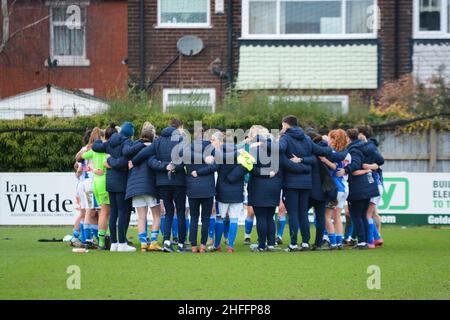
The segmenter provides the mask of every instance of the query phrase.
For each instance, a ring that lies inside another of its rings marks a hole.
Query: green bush
[[[74,129],[69,132],[34,132],[24,131],[0,132],[0,148],[2,152],[0,159],[0,171],[6,172],[35,171],[69,171],[73,169],[74,156],[82,146],[82,139],[85,129],[97,126],[104,128],[113,120],[118,126],[124,121],[130,121],[136,126],[136,139],[144,122],[149,121],[156,127],[158,132],[169,124],[170,119],[177,117],[184,121],[186,128],[192,128],[195,121],[202,121],[204,128],[240,128],[245,130],[254,124],[259,124],[271,129],[276,129],[280,128],[282,118],[289,114],[297,115],[303,127],[313,127],[324,131],[334,128],[345,128],[360,124],[378,124],[394,119],[402,118],[402,114],[390,109],[384,113],[368,107],[366,101],[362,101],[357,97],[351,97],[349,114],[345,114],[327,109],[313,101],[309,102],[285,102],[282,94],[278,94],[279,98],[271,103],[268,98],[268,92],[230,92],[222,104],[217,106],[215,114],[207,113],[197,108],[172,108],[170,114],[161,112],[160,99],[150,99],[144,94],[128,94],[122,97],[118,97],[109,102],[110,106],[109,110],[104,113],[86,117],[77,117],[69,119],[58,118],[32,117],[22,120],[0,121],[0,131],[13,128],[50,129]]]

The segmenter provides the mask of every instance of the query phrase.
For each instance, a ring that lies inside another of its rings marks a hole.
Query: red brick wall
[[[211,0],[211,28],[180,29],[162,28],[154,28],[157,24],[157,0],[145,0],[145,38],[146,82],[151,81],[155,78],[172,58],[178,54],[176,46],[178,39],[185,35],[196,35],[203,40],[205,48],[199,55],[191,57],[183,57],[174,64],[153,86],[151,92],[158,95],[162,88],[215,88],[218,102],[225,92],[227,81],[212,74],[208,67],[218,57],[221,61],[221,69],[226,72],[227,64],[227,0],[225,0],[225,14],[221,15],[215,14],[215,1]],[[140,68],[139,61],[139,0],[129,0],[128,5],[129,19],[128,23],[129,35],[129,69],[130,77],[137,85],[139,82]],[[234,14],[236,38],[240,35],[240,0],[234,0],[235,6]],[[233,57],[237,58],[237,50],[236,50]],[[235,40],[235,48],[237,49],[237,42]]]
[[[393,80],[395,76],[395,1],[391,0],[377,0],[381,11],[381,26],[378,35],[382,45],[382,81],[388,81]],[[399,27],[400,31],[398,44],[399,48],[399,76],[406,73],[410,72],[410,41],[412,34],[413,1],[409,0],[397,0],[399,3]]]
[[[86,28],[87,36],[87,57],[90,61],[90,67],[58,67],[50,71],[50,82],[58,86],[71,89],[88,88],[93,88],[95,96],[108,97],[119,91],[124,92],[127,87],[127,66],[120,62],[127,57],[127,1],[92,1],[87,8],[87,24]],[[47,85],[49,71],[43,64],[49,55],[49,24],[47,20],[32,28],[27,30],[21,35],[12,40],[5,55],[0,55],[0,98],[6,97]],[[27,24],[47,15],[49,10],[44,1],[35,1],[17,5],[12,18],[12,31],[19,27]]]

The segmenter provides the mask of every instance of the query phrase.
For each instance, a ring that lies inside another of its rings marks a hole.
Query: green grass
[[[64,243],[37,243],[38,238],[61,238],[71,230],[66,227],[0,227],[0,299],[450,299],[450,228],[413,227],[404,229],[389,226],[383,229],[385,245],[382,249],[364,251],[350,250],[328,252],[270,253],[251,253],[248,247],[242,245],[242,229],[239,234],[235,253],[190,254],[140,253],[127,254],[92,251],[84,254],[75,253]],[[69,275],[65,272],[70,264],[81,267],[81,290],[68,290],[65,283]],[[368,277],[367,268],[370,264],[381,267],[381,290],[368,290],[366,283]],[[135,240],[136,229],[129,231]]]

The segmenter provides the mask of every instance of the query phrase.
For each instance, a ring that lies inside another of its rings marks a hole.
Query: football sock
[[[238,225],[238,218],[230,218],[229,235],[228,241],[229,240],[228,246],[232,248],[234,247],[234,243],[237,235]]]
[[[214,237],[215,228],[216,218],[215,216],[211,216],[210,219],[209,234],[209,238],[213,239]]]
[[[81,242],[84,243],[86,242],[84,227],[84,220],[81,220],[80,223],[80,228]]]
[[[278,218],[278,227],[277,234],[279,238],[282,238],[284,231],[286,223],[286,217],[284,216]]]
[[[164,231],[165,219],[165,215],[162,215],[161,218],[160,231],[162,235],[164,235]]]
[[[147,241],[148,233],[144,232],[143,233],[139,233],[138,235],[140,243],[143,244],[147,244]]]
[[[245,233],[246,237],[249,237],[251,235],[253,226],[253,218],[247,217],[246,216],[245,223]]]
[[[218,216],[216,217],[215,228],[214,245],[215,247],[219,247],[221,242],[222,234],[223,234],[224,226],[222,217]]]
[[[190,220],[188,216],[186,216],[186,239],[188,239],[189,232],[190,226]]]
[[[338,245],[342,245],[343,243],[343,235],[341,234],[337,234],[336,237],[336,241]]]
[[[98,228],[98,224],[92,224],[91,227],[92,233],[96,240],[97,240],[98,242],[99,238],[98,232],[99,232]]]
[[[328,234],[328,236],[330,241],[330,245],[335,246],[336,244],[336,235],[335,233],[332,233]]]
[[[373,233],[375,241],[376,240],[380,240],[381,238],[381,236],[379,232],[376,224],[374,222],[374,233]]]
[[[368,231],[368,236],[367,240],[368,244],[373,244],[374,242],[374,230],[375,226],[374,221],[372,218],[369,218],[368,221],[369,226]]]
[[[92,241],[92,237],[91,226],[90,224],[84,224],[84,233],[86,241],[86,242],[88,241]]]
[[[151,231],[151,240],[152,242],[157,241],[158,237],[158,235],[159,231],[157,230],[155,231]]]
[[[99,229],[98,233],[99,245],[100,247],[104,247],[105,245],[105,240],[106,230]]]
[[[178,219],[177,215],[174,215],[172,225],[172,235],[173,239],[177,239],[178,237]]]
[[[73,238],[79,238],[80,236],[80,232],[74,228],[73,231],[73,235],[72,233]]]

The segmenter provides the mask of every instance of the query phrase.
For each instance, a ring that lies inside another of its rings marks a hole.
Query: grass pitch
[[[115,253],[91,251],[87,253],[73,253],[67,243],[38,243],[39,238],[61,238],[72,230],[68,227],[0,227],[0,299],[450,299],[450,228],[411,227],[407,228],[388,226],[383,228],[384,247],[380,249],[288,253],[284,252],[264,253],[252,253],[248,246],[242,245],[243,233],[241,228],[238,236],[236,250],[234,254],[220,253],[197,254],[187,253]],[[67,290],[66,282],[69,276],[66,269],[72,265],[79,266],[81,271],[81,290]],[[367,267],[375,264],[381,269],[381,289],[369,290],[367,286]],[[129,234],[136,242],[136,229],[130,229]],[[289,239],[287,232],[283,238]]]

